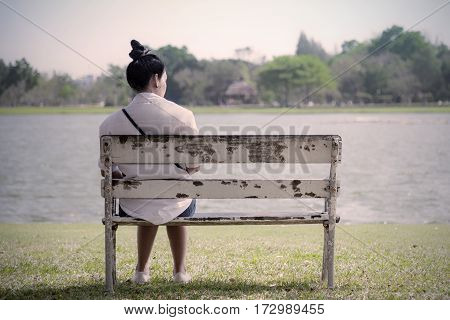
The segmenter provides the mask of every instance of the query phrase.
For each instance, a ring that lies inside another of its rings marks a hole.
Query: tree
[[[316,42],[312,39],[309,40],[304,32],[301,32],[297,45],[296,51],[296,55],[311,55],[319,57],[322,60],[326,60],[328,57],[328,55],[322,47],[321,44]]]
[[[230,84],[244,77],[243,74],[243,67],[244,63],[242,61],[234,60],[211,60],[213,61],[202,60],[202,70],[205,74],[206,86],[205,84],[204,95],[207,101],[212,104],[223,104],[223,96]]]
[[[397,54],[403,59],[411,59],[415,53],[422,53],[432,46],[425,38],[420,32],[405,32],[399,36],[395,41],[393,41],[389,48],[389,51]]]
[[[404,31],[402,27],[395,25],[383,31],[381,35],[373,40],[371,45],[368,51],[373,51],[391,41],[383,50],[378,50],[375,55],[379,55],[386,51],[397,55],[409,64],[410,69],[414,75],[420,82],[421,85],[417,88],[418,92],[417,97],[424,97],[427,100],[436,98],[439,94],[441,86],[440,81],[441,70],[440,62],[436,54],[437,50],[424,36],[423,34],[417,31]],[[419,98],[419,102],[424,99]]]
[[[168,45],[158,49],[157,54],[162,60],[166,67],[168,76],[167,83],[167,87],[166,98],[179,103],[183,95],[183,91],[182,90],[176,81],[175,78],[176,73],[184,69],[194,69],[198,68],[198,64],[197,60],[194,55],[188,52],[186,45],[180,48]]]
[[[330,66],[333,76],[339,76],[337,85],[340,93],[345,103],[358,103],[365,99],[367,95],[365,91],[363,76],[364,65],[358,64],[349,69],[349,66],[362,59],[367,53],[367,46],[361,44],[351,50],[345,51],[337,55],[330,60]]]
[[[8,66],[4,63],[3,59],[0,59],[0,97],[9,84],[7,84],[6,80],[8,73]]]
[[[357,41],[355,40],[351,40],[349,41],[344,41],[342,45],[341,45],[343,53],[347,53],[353,50],[359,46],[361,44]]]
[[[450,100],[450,49],[444,44],[440,44],[437,50],[437,57],[440,62],[440,80],[437,86],[436,91],[436,98],[442,100]]]
[[[102,103],[106,106],[124,106],[129,103],[133,93],[126,80],[125,73],[125,68],[120,66],[110,64],[108,67],[108,75],[103,75],[97,78],[97,80],[91,88],[86,92],[86,99],[96,103]]]
[[[30,66],[30,64],[23,58],[20,60],[16,60],[14,64],[9,64],[7,68],[6,76],[2,79],[5,83],[4,87],[6,88],[10,86],[13,86],[23,81],[25,84],[25,90],[29,90],[36,84],[39,77],[39,73]]]
[[[32,90],[31,90],[23,94],[20,101],[24,101],[26,104],[37,105],[55,106],[68,105],[72,105],[77,103],[77,86],[68,74],[58,74],[54,73],[50,79],[44,74],[38,83]]]
[[[403,31],[403,28],[399,26],[395,25],[385,30],[384,30],[380,36],[372,40],[371,44],[369,47],[369,52],[375,51],[376,50],[381,47],[385,48],[386,47],[392,46],[393,40],[397,38]],[[377,53],[382,52],[381,48]]]
[[[0,104],[5,105],[10,105],[14,106],[18,104],[23,94],[33,88],[37,83],[40,75],[36,70],[32,68],[28,62],[24,58],[20,60],[16,60],[14,64],[10,63],[7,65],[0,59]]]
[[[184,68],[176,73],[173,78],[182,92],[179,103],[187,105],[205,105],[209,103],[205,95],[205,88],[207,84],[207,80],[206,73],[198,69]]]
[[[319,58],[312,56],[303,55],[299,56],[281,56],[276,58],[272,61],[262,66],[259,72],[258,79],[258,84],[261,89],[271,91],[273,94],[283,106],[290,106],[294,98],[298,98],[300,95],[307,96],[311,91],[315,87],[321,86],[331,79],[330,69]],[[334,88],[335,84],[330,82],[329,88]],[[311,100],[310,96],[307,100]]]
[[[363,82],[366,92],[372,96],[372,102],[383,102],[382,97],[388,93],[387,87],[388,85],[388,78],[389,76],[387,70],[383,66],[378,63],[371,63],[370,61],[365,63],[365,68],[362,74],[363,76]]]
[[[26,85],[24,80],[22,80],[10,86],[5,89],[0,97],[0,105],[5,106],[10,106],[14,107],[19,105],[21,100],[21,97],[25,94],[26,90],[26,88],[25,90]]]
[[[439,86],[439,82],[441,74],[440,65],[439,61],[436,56],[434,48],[428,47],[420,51],[414,52],[410,59],[411,63],[411,70],[419,80],[421,84],[421,89],[422,93],[426,96],[432,95],[431,99],[436,96],[437,90],[436,90]]]

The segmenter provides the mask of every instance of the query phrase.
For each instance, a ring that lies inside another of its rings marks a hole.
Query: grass
[[[104,265],[102,225],[88,224],[30,224],[22,225],[0,224],[0,298],[9,299],[258,299],[449,299],[449,273],[450,225],[341,225],[337,228],[336,267],[336,288],[332,290],[325,289],[320,282],[320,277],[323,235],[321,226],[234,226],[190,227],[187,267],[193,278],[193,282],[185,286],[173,284],[170,277],[172,268],[170,251],[165,231],[160,229],[151,258],[151,283],[140,286],[128,282],[135,264],[135,227],[120,227],[118,231],[118,286],[114,297],[104,293]],[[351,237],[348,233],[370,245],[370,249]]]
[[[446,113],[450,112],[450,106],[384,106],[326,107],[291,108],[255,107],[248,106],[242,107],[230,107],[210,106],[200,107],[188,107],[196,114],[213,114],[236,113],[246,113],[277,114],[287,112],[290,114],[310,114],[333,113]],[[0,115],[16,115],[39,114],[109,114],[117,110],[117,107],[99,107],[89,106],[85,107],[68,106],[64,107],[16,107],[12,108],[0,107]]]
[[[82,107],[73,106],[55,107],[46,106],[42,107],[0,107],[0,115],[17,115],[40,114],[109,114],[119,109],[116,107],[96,107],[92,106]]]

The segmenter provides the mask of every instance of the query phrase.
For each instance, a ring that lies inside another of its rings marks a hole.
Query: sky
[[[448,0],[313,0],[308,1],[298,0],[211,0],[207,1],[193,0],[126,1],[104,0],[42,0],[38,1],[22,0],[0,0],[0,58],[8,62],[25,57],[40,72],[64,72],[76,77],[88,74],[98,75],[111,64],[125,65],[129,63],[130,40],[135,39],[154,48],[166,45],[184,46],[199,59],[236,58],[235,49],[250,46],[256,54],[263,55],[270,59],[276,55],[294,54],[300,31],[322,44],[329,53],[339,52],[343,41],[354,39],[361,41],[368,40],[394,24],[407,28],[411,26]],[[450,46],[450,3],[441,10],[412,29],[422,31],[433,42],[443,42]],[[93,62],[87,61],[26,20],[27,18]],[[23,15],[26,19],[6,7],[5,3]]]

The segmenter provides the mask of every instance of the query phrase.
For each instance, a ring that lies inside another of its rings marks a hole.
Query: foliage
[[[166,71],[168,76],[167,83],[167,87],[166,98],[170,100],[176,101],[180,101],[182,99],[184,91],[181,87],[181,84],[176,80],[175,75],[179,72],[184,69],[195,71],[198,67],[198,63],[196,58],[190,53],[188,51],[187,47],[178,48],[170,45],[168,45],[158,49],[156,53],[161,58],[164,63],[166,67]]]
[[[358,47],[361,44],[358,41],[354,40],[350,40],[348,41],[344,41],[341,47],[342,47],[342,52],[346,53],[351,51]]]
[[[302,32],[299,37],[295,55],[278,57],[268,61],[259,56],[248,46],[236,49],[237,59],[199,60],[185,47],[164,46],[154,51],[165,62],[168,76],[166,98],[183,105],[221,105],[227,100],[224,96],[228,86],[234,82],[243,80],[258,89],[257,98],[258,103],[271,106],[293,106],[295,102],[336,105],[378,103],[424,103],[450,100],[450,51],[446,44],[433,44],[419,31],[405,31],[402,27],[394,25],[388,28],[372,39],[365,42],[349,40],[342,43],[342,52],[330,56],[320,44]],[[125,78],[125,66],[109,65],[107,73],[95,78],[91,75],[76,80],[65,74],[39,74],[24,58],[13,63],[6,63],[0,58],[0,106],[37,105],[61,106],[66,105],[126,106],[134,95]],[[332,77],[337,80],[322,88]]]
[[[281,105],[286,106],[294,105],[295,101],[306,97],[306,102],[312,99],[307,97],[313,88],[323,85],[332,78],[327,66],[318,57],[307,55],[300,56],[283,56],[277,57],[272,61],[262,66],[258,74],[260,89],[267,91],[271,91]],[[331,82],[330,87],[335,86]]]
[[[25,93],[31,89],[38,83],[40,75],[37,71],[33,69],[25,59],[17,60],[14,64],[10,63],[7,66],[1,58],[0,60],[0,104],[12,105],[16,105],[20,103],[20,99]]]
[[[22,99],[25,103],[33,105],[44,105],[53,106],[60,105],[65,103],[72,104],[77,101],[77,94],[76,85],[69,75],[65,74],[55,74],[50,78],[43,74],[35,87],[23,95]]]
[[[214,104],[223,104],[223,96],[227,88],[232,82],[240,80],[243,76],[246,63],[235,60],[215,60],[211,61],[203,60],[202,63],[203,69],[206,76],[206,85],[204,94],[207,100]]]
[[[105,106],[126,106],[133,95],[133,91],[128,84],[125,77],[125,68],[113,65],[109,65],[108,71],[108,75],[103,75],[97,79],[97,80],[93,85],[89,87],[86,93],[88,97],[87,100],[92,99],[96,102],[104,105]]]
[[[437,48],[433,45],[418,31],[404,31],[402,27],[394,25],[382,32],[380,36],[372,40],[368,48],[368,52],[377,51],[375,55],[386,54],[386,51],[395,54],[408,64],[410,71],[416,78],[420,82],[420,86],[411,86],[411,91],[416,91],[411,101],[419,101],[436,100],[440,96],[439,91],[442,87],[442,79],[441,66],[442,62],[437,55]],[[447,91],[441,98],[450,99],[450,92]],[[394,64],[388,67],[384,66],[387,71],[398,66]],[[375,51],[381,46],[385,46],[387,50],[381,50]],[[404,79],[397,79],[398,82]],[[445,45],[440,45],[445,48]]]
[[[426,102],[450,99],[449,80],[448,74],[449,52],[447,45],[432,45],[420,32],[404,31],[402,27],[392,26],[382,32],[380,36],[373,39],[368,43],[358,43],[354,41],[344,42],[343,51],[332,59],[330,65],[334,75],[339,75],[355,62],[361,60],[365,60],[341,76],[338,83],[338,87],[344,102],[359,103],[401,103]]]
[[[311,55],[316,56],[325,61],[328,57],[328,55],[324,49],[322,48],[321,44],[316,42],[312,39],[308,39],[305,33],[301,32],[297,45],[296,51],[296,55]]]

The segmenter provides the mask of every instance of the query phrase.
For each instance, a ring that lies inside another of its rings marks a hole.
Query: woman
[[[108,116],[101,125],[99,130],[100,136],[107,135],[172,134],[197,134],[198,132],[193,112],[165,99],[167,74],[163,62],[137,41],[131,40],[132,50],[129,55],[133,60],[128,66],[126,72],[128,84],[138,93],[127,107]],[[137,237],[138,260],[132,281],[141,284],[149,281],[149,258],[159,224],[163,224],[177,217],[188,217],[194,214],[196,205],[195,200],[189,199],[120,199],[119,216],[129,216],[146,220],[150,222],[155,226],[138,226]],[[120,165],[113,168],[114,175],[120,178],[130,179],[189,179],[191,174],[198,171],[198,167],[190,167],[180,164],[156,165]],[[166,226],[174,262],[173,281],[181,283],[190,282],[191,277],[186,271],[185,263],[187,235],[187,230],[185,226]]]

